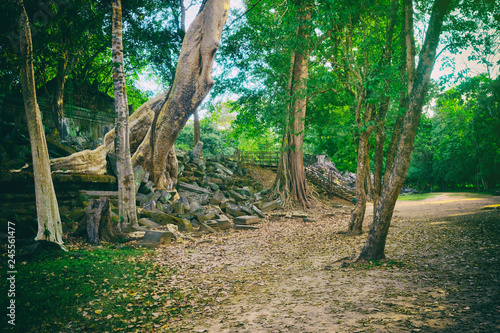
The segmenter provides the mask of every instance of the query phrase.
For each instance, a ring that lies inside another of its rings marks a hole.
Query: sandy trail
[[[398,201],[385,252],[391,260],[384,264],[344,266],[335,265],[329,270],[324,269],[333,260],[358,253],[365,242],[366,234],[358,237],[346,237],[336,233],[346,229],[349,215],[343,210],[308,212],[316,217],[316,223],[305,223],[301,220],[283,218],[262,224],[260,230],[243,232],[202,245],[193,253],[187,253],[182,247],[171,248],[165,254],[170,264],[185,269],[188,277],[182,282],[187,289],[201,288],[206,292],[219,288],[220,292],[211,292],[211,301],[195,306],[192,313],[171,324],[171,332],[413,332],[487,332],[500,331],[499,259],[500,255],[500,209],[483,210],[484,206],[500,204],[500,197],[442,193],[423,201]]]

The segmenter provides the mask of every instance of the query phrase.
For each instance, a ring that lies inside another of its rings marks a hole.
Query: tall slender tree
[[[33,53],[32,46],[31,31],[28,17],[22,0],[18,0],[18,4],[20,8],[20,13],[18,21],[20,48],[20,55],[22,60],[20,76],[31,147],[33,163],[33,169],[37,211],[38,227],[37,240],[45,240],[57,243],[63,245],[62,232],[62,227],[57,200],[52,180],[47,146],[39,107],[37,101],[33,64]]]
[[[384,184],[381,195],[374,213],[373,222],[366,242],[357,260],[385,259],[385,243],[397,198],[406,176],[414,146],[415,135],[420,121],[423,106],[436,56],[436,51],[444,19],[452,0],[435,0],[433,5],[425,40],[420,53],[418,66],[415,72],[415,77],[412,81],[412,86],[409,98],[408,108],[405,115],[393,165]],[[411,10],[411,6],[405,6],[405,10]],[[409,28],[406,33],[413,34]]]
[[[116,164],[118,187],[118,207],[120,219],[120,223],[119,227],[122,229],[129,225],[138,226],[136,207],[135,184],[130,150],[129,127],[128,104],[124,71],[123,43],[122,36],[122,13],[121,0],[114,0],[112,3],[112,47],[113,69],[113,82],[115,106],[115,138],[114,143],[116,159]]]

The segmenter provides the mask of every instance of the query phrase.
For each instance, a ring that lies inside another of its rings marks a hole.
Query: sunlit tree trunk
[[[116,159],[116,164],[118,188],[118,208],[120,220],[119,225],[120,231],[128,226],[138,226],[136,207],[136,202],[134,176],[130,151],[129,128],[128,103],[124,71],[123,43],[122,38],[122,9],[120,0],[114,0],[112,4],[112,47],[113,69],[113,82],[115,106],[115,138],[114,143]]]
[[[424,43],[419,56],[419,61],[409,98],[408,108],[403,121],[402,130],[395,156],[394,163],[391,169],[376,208],[367,240],[357,260],[372,260],[385,258],[385,244],[395,205],[408,170],[411,156],[414,146],[415,135],[420,121],[424,100],[427,92],[431,73],[434,65],[439,38],[444,18],[450,4],[451,0],[436,0],[433,5],[432,12]],[[405,6],[406,10],[411,7]]]
[[[31,32],[27,15],[24,6],[23,1],[19,0],[18,3],[21,8],[21,12],[18,21],[20,41],[20,55],[22,60],[20,76],[31,147],[33,163],[33,168],[37,211],[38,227],[37,240],[45,240],[57,243],[63,245],[62,234],[62,226],[51,174],[48,151],[43,126],[40,112],[37,101],[34,75]]]

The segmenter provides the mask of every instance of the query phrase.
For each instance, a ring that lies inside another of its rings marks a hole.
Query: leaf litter
[[[189,307],[176,321],[170,321],[164,331],[179,332],[354,332],[377,331],[381,332],[436,331],[487,332],[499,330],[500,299],[498,293],[500,220],[498,211],[480,211],[473,215],[438,217],[444,224],[437,224],[427,216],[425,220],[397,218],[393,221],[387,242],[387,260],[347,266],[333,265],[329,270],[325,268],[333,261],[358,254],[366,239],[367,232],[358,237],[347,237],[339,233],[347,228],[349,213],[344,209],[328,209],[323,206],[305,212],[317,222],[307,223],[301,219],[284,217],[269,219],[260,225],[260,229],[251,231],[234,231],[208,236],[196,244],[180,244],[159,249],[155,260],[159,265],[168,267],[180,273],[165,281],[169,288],[174,288],[189,298]]]

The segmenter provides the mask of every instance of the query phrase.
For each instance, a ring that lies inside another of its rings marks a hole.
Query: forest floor
[[[337,233],[346,229],[349,218],[349,210],[328,208],[324,203],[306,212],[317,220],[307,224],[300,219],[274,218],[260,225],[260,229],[207,237],[196,244],[179,245],[158,249],[156,260],[160,263],[183,273],[163,281],[170,286],[181,290],[190,306],[188,313],[168,321],[168,325],[156,329],[178,332],[486,332],[500,331],[500,222],[499,197],[466,193],[441,193],[421,201],[398,201],[386,246],[387,260],[342,267],[336,260],[359,253],[365,241],[367,232],[355,238]],[[368,206],[366,231],[367,231],[372,207]]]
[[[259,224],[259,229],[238,231],[231,229],[197,238],[195,242],[185,240],[157,248],[144,247],[134,243],[88,246],[80,240],[67,244],[69,252],[51,249],[32,256],[17,253],[15,283],[6,279],[0,280],[0,290],[15,290],[15,295],[0,298],[0,307],[7,309],[7,301],[15,299],[15,326],[6,324],[7,316],[1,321],[0,330],[14,332],[199,332],[249,332],[490,332],[500,332],[500,197],[468,193],[435,193],[430,195],[404,197],[397,203],[386,246],[387,260],[345,266],[336,261],[359,253],[365,241],[370,222],[372,206],[368,206],[364,234],[357,237],[348,237],[341,233],[346,230],[352,206],[348,202],[344,208],[333,208],[335,202],[327,199],[306,212],[317,221],[305,223],[303,219],[272,215]],[[7,253],[0,262],[0,271],[6,272]],[[260,172],[259,177],[271,179],[273,175]]]

